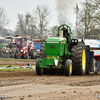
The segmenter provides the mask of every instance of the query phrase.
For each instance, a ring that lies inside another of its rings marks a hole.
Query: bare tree
[[[3,36],[7,35],[8,34],[9,35],[8,31],[7,30],[7,29],[4,28],[9,24],[9,19],[7,17],[7,13],[6,13],[4,8],[2,7],[0,7],[0,35]],[[6,30],[6,31],[5,31],[5,30]]]
[[[25,18],[26,30],[29,35],[34,38],[37,38],[36,34],[37,32],[36,21],[36,17],[35,17],[31,14],[30,13],[26,13]]]
[[[26,34],[25,29],[24,19],[24,15],[20,14],[18,14],[18,21],[16,27],[16,33],[22,35]]]
[[[48,31],[48,37],[57,37],[57,32],[58,26],[52,26],[54,27],[50,27]]]
[[[29,13],[28,12],[24,15],[20,14],[18,14],[18,20],[16,28],[16,32],[19,34],[24,35],[30,35],[32,37],[36,38],[36,29],[37,29],[35,25],[36,21],[37,20],[33,17],[35,16],[33,16]]]
[[[24,15],[22,14],[18,14],[18,21],[16,27],[16,32],[14,32],[20,34],[25,35],[29,35],[34,38],[41,38],[39,39],[44,38],[46,38],[48,35],[48,31],[47,27],[50,20],[51,15],[50,17],[50,11],[47,5],[38,5],[35,10],[35,13],[32,14],[28,12]]]
[[[9,18],[8,20],[7,15],[4,8],[2,7],[0,7],[0,28],[3,28],[9,24]]]
[[[38,31],[37,35],[38,33],[38,38],[43,38],[47,37],[48,34],[46,33],[47,31],[47,27],[51,17],[50,14],[50,10],[47,5],[41,4],[43,5],[38,5],[36,8],[35,13],[36,11],[37,23]]]
[[[86,0],[86,2],[84,3],[82,3],[83,8],[79,10],[78,23],[78,29],[79,33],[83,33],[85,38],[87,38],[88,32],[95,26],[96,27],[100,27],[100,11],[99,13],[100,9],[100,0]]]
[[[92,3],[90,5],[89,3],[87,4],[91,6],[91,10],[93,11],[93,16],[91,16],[91,19],[96,23],[92,26],[96,25],[94,26],[99,26],[100,29],[100,0],[87,0]]]

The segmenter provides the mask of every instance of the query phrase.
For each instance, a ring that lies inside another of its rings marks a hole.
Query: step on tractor
[[[51,73],[57,73],[61,72],[64,73],[65,76],[77,75],[85,75],[86,73],[93,72],[94,70],[94,68],[93,63],[94,65],[93,58],[93,52],[91,52],[89,46],[86,46],[83,40],[81,38],[80,40],[76,39],[71,39],[71,29],[68,25],[64,24],[59,27],[58,28],[57,33],[57,37],[55,37],[47,38],[42,44],[40,51],[40,57],[36,62],[36,71],[37,75],[39,75],[46,74],[50,72]],[[66,31],[67,32],[69,33],[67,37],[65,35]]]

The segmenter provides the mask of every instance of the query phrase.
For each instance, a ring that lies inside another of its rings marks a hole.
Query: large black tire
[[[19,49],[20,48],[16,48],[15,57],[15,59],[18,59]]]
[[[12,48],[12,51],[10,56],[11,58],[15,58],[15,54],[16,50],[15,48]]]
[[[43,71],[44,70],[40,68],[39,64],[39,60],[37,60],[36,63],[36,71],[37,75],[42,75]]]
[[[32,50],[31,51],[31,59],[36,59],[36,49]]]
[[[65,76],[71,76],[72,72],[72,60],[68,59],[67,59],[65,63],[65,65],[64,72]]]
[[[41,46],[40,53],[40,57],[39,58],[41,59],[46,58],[45,49],[45,43],[43,42]],[[50,72],[46,69],[48,68],[43,68],[43,74],[48,74]]]
[[[2,51],[2,47],[0,47],[0,56],[1,58]]]
[[[42,43],[40,51],[40,58],[46,58],[45,49],[45,43]]]
[[[77,75],[85,75],[86,71],[86,55],[85,44],[82,42],[78,42],[78,44],[73,46],[72,46],[71,50],[71,54],[70,59],[71,59],[73,63],[73,67],[72,74]]]
[[[11,47],[15,48],[18,48],[17,45],[16,45],[12,43],[9,44],[5,47],[8,48],[13,48]]]
[[[19,49],[18,46],[13,43],[11,43],[7,45],[6,48],[11,48],[12,50],[11,54],[10,55],[11,58],[18,58]]]
[[[5,48],[2,48],[1,53],[1,57],[5,58],[6,51]]]

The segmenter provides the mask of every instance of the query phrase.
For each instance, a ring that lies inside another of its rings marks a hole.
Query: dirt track
[[[9,100],[97,100],[96,97],[97,94],[100,94],[100,75],[95,75],[77,76],[66,77],[63,75],[47,75],[37,76],[35,71],[22,71],[20,72],[0,72],[0,94],[8,95],[10,96],[6,99]]]
[[[18,64],[26,65],[28,63],[32,64],[31,65],[35,64],[35,60],[29,60],[27,61],[26,59],[24,60],[25,59],[21,60],[22,59],[18,60],[13,59],[7,60],[3,59],[1,60],[0,58],[0,65],[20,65]]]
[[[96,99],[96,95],[100,95],[100,75],[91,75],[79,76],[75,76],[67,77],[63,75],[47,75],[37,76],[35,71],[33,70],[34,71],[29,71],[11,72],[0,72],[0,95],[8,95],[9,97],[2,100],[100,100],[100,98],[98,99]]]

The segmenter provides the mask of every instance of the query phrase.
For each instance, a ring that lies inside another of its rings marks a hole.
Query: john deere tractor
[[[69,76],[73,74],[80,75],[84,75],[86,72],[86,51],[84,42],[81,39],[80,42],[76,39],[71,39],[71,29],[68,25],[64,24],[60,26],[57,31],[57,37],[47,38],[43,43],[40,50],[40,57],[41,58],[37,59],[36,64],[36,71],[37,75],[42,75],[43,73],[47,73],[49,71],[53,72],[57,71],[61,71],[63,72],[65,76]],[[69,36],[67,39],[64,35],[64,30],[62,29],[64,29],[68,30],[69,34]]]

